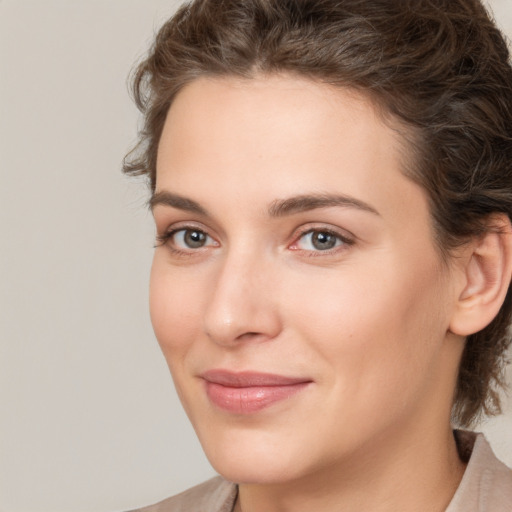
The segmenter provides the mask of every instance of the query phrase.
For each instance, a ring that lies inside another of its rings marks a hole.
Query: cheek
[[[151,269],[150,286],[150,310],[151,320],[155,334],[161,348],[169,363],[171,355],[178,358],[189,348],[201,326],[201,310],[200,303],[201,291],[199,290],[201,281],[187,276],[186,272],[172,271],[170,266],[166,264],[164,256],[156,252]]]
[[[289,318],[287,323],[303,336],[330,370],[325,377],[334,383],[339,394],[350,393],[374,401],[372,397],[391,394],[391,390],[400,391],[402,387],[420,385],[420,380],[426,378],[440,349],[446,330],[446,322],[442,314],[443,307],[442,292],[439,283],[439,269],[429,261],[425,262],[422,272],[418,272],[407,262],[382,257],[377,259],[379,265],[363,264],[359,270],[354,267],[342,269],[328,279],[321,276],[313,276],[309,279],[303,276],[300,287],[288,289],[287,297]]]

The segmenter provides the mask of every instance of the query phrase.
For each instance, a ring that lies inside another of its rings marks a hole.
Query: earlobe
[[[504,301],[511,282],[512,272],[512,230],[510,219],[504,214],[492,216],[489,222],[489,231],[470,244],[467,249],[470,253],[465,257],[464,274],[465,279],[464,285],[458,296],[457,303],[450,324],[450,331],[457,335],[466,336],[476,333],[484,328],[492,321],[499,311]]]

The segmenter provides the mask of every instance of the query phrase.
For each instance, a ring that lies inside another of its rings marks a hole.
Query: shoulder
[[[215,477],[203,483],[153,505],[131,511],[132,512],[231,512],[237,495],[237,486],[227,481],[220,477]]]
[[[483,435],[466,432],[457,432],[459,448],[462,444],[462,451],[466,450],[471,453],[468,464],[460,485],[451,503],[446,512],[457,512],[461,511],[468,512],[510,512],[512,508],[512,471],[495,456],[489,444]]]

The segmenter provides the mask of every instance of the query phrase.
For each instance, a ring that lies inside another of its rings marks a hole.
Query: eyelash
[[[195,226],[181,226],[174,229],[172,229],[160,235],[157,234],[155,247],[166,246],[175,254],[179,256],[189,256],[208,246],[208,245],[194,249],[195,248],[184,249],[180,248],[174,243],[170,243],[177,233],[182,232],[195,232],[204,234],[207,237],[213,240],[213,238],[203,229],[199,228]]]
[[[315,257],[331,255],[340,251],[346,250],[350,246],[354,245],[355,240],[332,229],[321,227],[312,227],[314,228],[303,229],[293,236],[293,242],[287,246],[289,250],[305,252],[310,257]],[[199,251],[204,248],[211,247],[211,244],[195,248],[182,249],[175,244],[169,243],[177,233],[182,232],[192,231],[204,234],[209,239],[216,240],[210,236],[206,230],[193,226],[181,226],[163,233],[164,234],[157,235],[155,247],[166,246],[175,254],[179,256],[189,256]],[[314,233],[323,234],[336,237],[336,245],[331,248],[323,250],[312,250],[302,249],[297,246],[300,240]]]
[[[301,230],[294,237],[294,242],[287,247],[291,250],[307,253],[308,257],[318,257],[332,255],[347,249],[350,246],[354,245],[355,241],[353,238],[346,235],[343,235],[337,231],[332,229],[319,226]],[[336,245],[332,248],[321,250],[320,249],[314,250],[300,249],[302,248],[297,247],[299,241],[308,235],[311,235],[315,233],[328,235],[336,238]]]

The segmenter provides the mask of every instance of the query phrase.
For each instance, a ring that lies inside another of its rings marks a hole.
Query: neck
[[[239,497],[236,510],[246,512],[304,512],[313,510],[350,512],[370,510],[374,512],[394,512],[398,510],[440,512],[445,511],[459,484],[466,467],[459,457],[451,428],[435,431],[429,425],[414,435],[397,432],[386,435],[386,439],[374,440],[371,446],[363,447],[339,464],[311,473],[306,477],[291,482],[271,484],[240,484]]]

